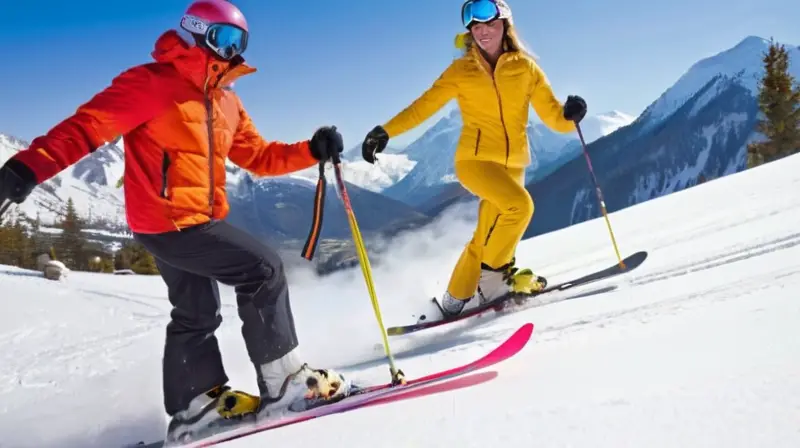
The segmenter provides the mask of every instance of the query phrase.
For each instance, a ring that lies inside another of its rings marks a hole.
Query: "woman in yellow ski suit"
[[[463,126],[455,156],[455,174],[463,187],[480,198],[477,227],[471,241],[466,245],[450,279],[448,287],[441,304],[446,315],[459,314],[477,292],[479,299],[473,302],[485,303],[511,290],[528,292],[540,289],[547,283],[544,278],[535,276],[530,270],[515,268],[515,250],[533,215],[534,207],[532,199],[524,186],[524,173],[531,160],[526,130],[530,104],[546,125],[557,132],[571,132],[586,113],[586,105],[582,97],[570,96],[564,106],[556,99],[543,72],[523,48],[514,28],[510,9],[504,0],[467,0],[462,6],[462,20],[468,31],[457,36],[456,45],[464,50],[463,56],[453,61],[429,89],[410,105],[382,126],[377,126],[367,134],[362,147],[363,159],[374,164],[374,155],[384,149],[389,139],[418,126],[452,99],[456,97],[463,119]]]

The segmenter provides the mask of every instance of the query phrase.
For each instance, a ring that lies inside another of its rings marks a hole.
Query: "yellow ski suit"
[[[463,120],[463,126],[455,156],[455,174],[464,188],[480,198],[478,222],[473,238],[466,246],[454,270],[447,290],[454,298],[467,299],[475,293],[480,278],[481,262],[494,269],[503,267],[513,260],[516,248],[533,215],[534,207],[532,199],[524,186],[524,171],[531,161],[526,129],[531,105],[546,125],[555,131],[564,133],[576,130],[574,123],[564,118],[562,104],[554,95],[545,75],[532,58],[522,52],[510,51],[500,56],[494,71],[474,46],[466,55],[453,61],[427,91],[383,126],[390,139],[419,125],[453,98],[457,99]]]

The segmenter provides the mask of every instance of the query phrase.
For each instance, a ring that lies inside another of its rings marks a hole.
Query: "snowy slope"
[[[609,216],[622,252],[650,251],[646,264],[628,276],[542,298],[548,304],[473,320],[443,329],[390,339],[399,366],[411,377],[473,360],[523,322],[535,322],[534,340],[519,356],[498,367],[498,379],[469,389],[368,408],[237,440],[223,447],[309,447],[324,443],[324,447],[558,447],[800,447],[800,338],[796,338],[800,304],[795,295],[800,286],[800,196],[785,193],[800,188],[800,156],[793,157],[641,204]],[[72,273],[63,283],[49,283],[17,269],[0,267],[5,312],[0,315],[0,431],[3,447],[112,447],[162,436],[165,426],[161,411],[160,357],[169,309],[160,279]],[[299,272],[290,279],[304,358],[313,366],[338,367],[354,378],[384,382],[388,377],[373,314],[359,268],[317,280]],[[396,257],[373,269],[386,324],[406,323],[427,306],[428,295],[440,293],[463,244],[471,235],[472,223],[446,220],[446,224],[396,242]],[[521,243],[518,260],[556,283],[616,261],[602,218]],[[253,390],[255,377],[242,345],[234,295],[223,287],[222,324],[219,335],[229,376],[235,386]],[[610,284],[618,287],[610,293],[588,294]]]

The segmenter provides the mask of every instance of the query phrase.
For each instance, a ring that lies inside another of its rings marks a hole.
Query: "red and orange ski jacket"
[[[139,233],[158,233],[177,230],[227,216],[229,210],[225,182],[225,158],[259,176],[280,175],[310,167],[318,163],[310,152],[309,141],[286,143],[266,140],[259,134],[237,95],[229,87],[234,80],[256,70],[243,62],[234,66],[210,58],[201,48],[188,46],[173,29],[159,36],[152,55],[155,61],[128,69],[116,77],[109,86],[78,108],[75,114],[58,124],[46,134],[33,140],[29,148],[13,156],[31,168],[40,184],[122,134],[125,146],[124,183],[127,221],[132,231]]]

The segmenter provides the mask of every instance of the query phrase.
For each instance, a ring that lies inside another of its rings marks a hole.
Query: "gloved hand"
[[[26,200],[30,194],[37,185],[37,181],[34,173],[27,165],[15,159],[9,159],[0,169],[0,206],[7,200],[19,204]]]
[[[563,110],[563,115],[565,119],[578,123],[585,117],[587,110],[587,106],[585,101],[582,97],[575,95],[569,95],[564,105]]]
[[[386,148],[389,138],[388,134],[382,126],[375,126],[366,136],[362,146],[362,156],[364,160],[373,165],[375,161],[375,154],[382,152]]]
[[[344,151],[342,135],[337,131],[335,126],[327,126],[317,129],[310,141],[310,149],[312,156],[321,162],[325,162],[332,158],[336,161],[340,160],[338,155]]]

